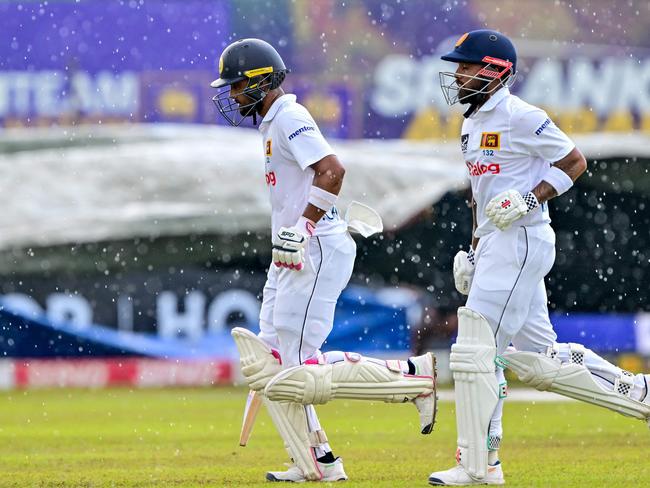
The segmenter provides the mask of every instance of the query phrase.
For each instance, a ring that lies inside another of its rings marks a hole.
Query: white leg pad
[[[304,406],[294,403],[278,403],[265,398],[264,402],[271,417],[293,461],[302,472],[306,479],[313,481],[319,481],[323,476],[319,468],[313,447],[327,441],[324,431],[309,432],[307,421],[307,417]]]
[[[619,413],[642,420],[650,421],[650,405],[634,400],[628,396],[633,384],[633,377],[628,373],[624,372],[622,376],[616,380],[613,390],[608,390],[596,381],[584,364],[580,352],[582,346],[571,344],[571,363],[563,363],[556,358],[553,348],[549,348],[549,354],[544,354],[532,352],[506,351],[501,357],[505,366],[515,372],[521,381],[541,391],[551,391],[562,395],[610,409]]]
[[[354,353],[347,353],[344,361],[331,364],[308,364],[289,368],[277,374],[267,385],[264,395],[275,401],[286,401],[299,403],[304,405],[313,404],[323,404],[337,398],[382,401],[392,403],[401,403],[413,400],[420,396],[430,395],[434,393],[435,381],[432,376],[414,376],[403,373],[396,362],[387,361],[384,365],[370,361]]]
[[[263,391],[268,381],[282,369],[280,364],[279,355],[274,355],[270,346],[263,341],[256,335],[247,329],[236,327],[232,329],[231,334],[239,351],[242,373],[248,384],[251,389],[259,392]]]
[[[478,481],[486,477],[488,464],[488,434],[489,424],[499,399],[499,387],[496,377],[496,344],[492,330],[484,316],[466,307],[462,307],[458,309],[459,329],[457,340],[451,349],[450,368],[453,374],[455,387],[458,446],[460,454],[460,463],[470,476]]]

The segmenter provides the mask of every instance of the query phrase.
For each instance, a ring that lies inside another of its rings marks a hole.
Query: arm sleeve
[[[331,147],[321,133],[313,118],[305,111],[303,112],[291,112],[283,114],[282,120],[280,121],[281,131],[284,138],[282,145],[286,150],[303,170],[327,156],[334,153]]]
[[[552,164],[562,159],[574,149],[575,145],[571,139],[555,125],[544,110],[534,108],[514,117],[511,122],[511,146],[517,151],[538,157]]]

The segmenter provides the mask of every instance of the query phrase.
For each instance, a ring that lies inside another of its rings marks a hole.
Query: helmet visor
[[[231,78],[219,78],[211,82],[210,86],[213,88],[223,88],[223,87],[231,85],[239,81],[246,79],[243,75],[239,77]]]

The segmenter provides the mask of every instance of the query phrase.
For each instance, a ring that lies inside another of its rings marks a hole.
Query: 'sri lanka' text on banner
[[[144,72],[128,71],[117,73],[102,71],[95,73],[45,70],[28,72],[12,71],[0,72],[0,120],[4,126],[110,122],[155,122],[159,121],[213,123],[216,119],[210,100],[210,90],[200,82],[210,78],[210,73],[197,71]],[[340,137],[372,137],[426,139],[456,139],[462,122],[459,109],[450,110],[446,105],[437,82],[437,73],[452,67],[434,55],[417,59],[404,55],[387,55],[375,68],[366,98],[354,92],[360,89],[354,84],[347,85],[334,81],[325,85],[306,85],[294,80],[303,103],[311,109],[326,133]],[[587,58],[579,58],[569,63],[551,59],[540,59],[529,64],[528,72],[515,84],[513,91],[527,101],[545,108],[561,128],[570,133],[640,130],[650,132],[650,59],[641,60],[609,57],[597,63]]]

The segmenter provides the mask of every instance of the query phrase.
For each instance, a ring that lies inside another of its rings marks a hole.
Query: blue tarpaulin
[[[52,323],[44,317],[28,317],[0,308],[0,356],[5,357],[78,357],[145,356],[168,358],[237,357],[236,350],[228,332],[207,333],[199,340],[161,338],[154,334],[144,334],[120,331],[99,325],[80,326],[63,323]],[[334,328],[322,350],[369,351],[404,351],[410,349],[410,328],[408,324],[406,309],[402,306],[392,306],[379,299],[373,290],[354,286],[345,290],[338,302]],[[600,353],[638,352],[636,327],[637,322],[635,314],[555,314],[551,317],[560,342],[577,342]],[[245,324],[253,330],[258,330],[255,324]]]

